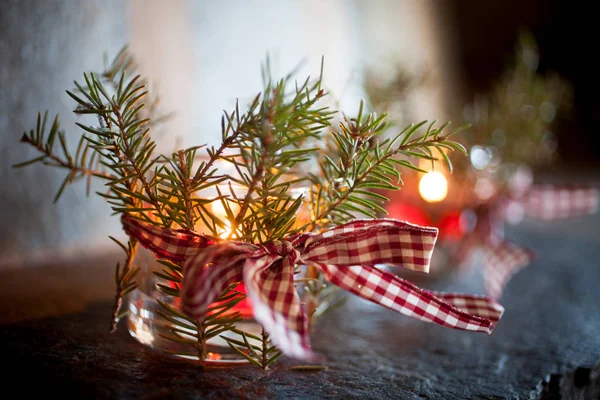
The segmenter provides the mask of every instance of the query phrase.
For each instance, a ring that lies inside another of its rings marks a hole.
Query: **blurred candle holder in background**
[[[494,176],[471,168],[452,172],[439,166],[435,170],[431,170],[431,163],[423,161],[418,165],[428,173],[412,171],[403,176],[404,185],[401,190],[384,192],[391,199],[387,205],[388,217],[406,221],[420,225],[438,227],[439,233],[436,248],[432,258],[430,273],[425,277],[410,273],[410,279],[438,279],[445,278],[455,272],[460,266],[454,256],[457,248],[476,224],[475,220],[476,216],[474,210],[480,204],[491,198],[490,192],[495,187]],[[488,186],[483,190],[483,181]],[[396,272],[404,274],[405,272],[399,270]]]
[[[483,265],[482,254],[477,251],[480,244],[485,245],[490,238],[502,238],[506,223],[515,224],[520,223],[524,216],[523,206],[516,202],[509,201],[511,197],[517,197],[529,189],[533,182],[533,174],[530,168],[523,164],[503,163],[499,154],[494,148],[476,145],[470,149],[468,162],[452,172],[445,170],[430,171],[426,173],[416,172],[403,175],[404,187],[399,191],[385,193],[391,200],[386,207],[390,217],[421,225],[438,227],[439,231],[438,242],[432,259],[430,275],[421,279],[436,279],[445,278],[457,272],[464,273],[474,267]],[[419,167],[427,170],[427,163],[421,163]],[[419,278],[411,275],[411,280]]]
[[[514,48],[513,59],[485,92],[476,94],[472,100],[456,109],[454,103],[448,111],[456,116],[455,120],[469,124],[465,130],[458,128],[461,143],[468,151],[468,158],[452,158],[453,172],[440,170],[423,175],[414,171],[406,171],[402,177],[404,184],[402,190],[381,193],[392,199],[386,206],[390,217],[439,228],[439,234],[431,265],[431,273],[427,276],[408,276],[415,280],[445,277],[456,272],[464,273],[474,271],[482,274],[485,294],[498,298],[510,277],[531,262],[534,252],[505,238],[505,227],[519,223],[525,218],[536,220],[549,220],[574,216],[589,215],[597,210],[600,194],[593,184],[573,182],[581,181],[580,177],[570,176],[568,182],[557,184],[553,176],[545,177],[550,182],[534,184],[534,176],[560,158],[555,134],[560,127],[558,122],[568,120],[573,105],[572,88],[567,80],[550,70],[538,71],[540,57],[537,44],[531,32],[521,31]],[[365,89],[375,112],[390,114],[401,126],[409,109],[404,106],[405,102],[413,93],[403,65],[399,64],[391,76],[372,73],[367,74]],[[388,82],[402,82],[393,90],[389,90]],[[421,163],[418,167],[428,171],[428,166]],[[412,79],[418,86],[422,82]]]

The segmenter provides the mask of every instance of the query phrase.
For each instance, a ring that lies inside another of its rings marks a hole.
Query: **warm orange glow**
[[[207,355],[207,359],[211,361],[216,361],[221,360],[221,355],[217,353],[215,353],[209,352]]]
[[[432,171],[422,176],[419,185],[419,193],[424,200],[431,203],[434,202],[440,202],[446,198],[448,191],[448,183],[446,177],[441,173],[437,171]]]
[[[291,189],[291,195],[293,199],[303,196],[303,202],[296,213],[296,220],[291,229],[296,229],[302,227],[307,224],[311,222],[311,215],[308,201],[307,196],[309,196],[309,192],[308,188],[300,187]]]
[[[220,219],[224,223],[225,227],[221,229],[221,230],[218,234],[220,238],[225,239],[230,238],[232,231],[231,222],[227,218],[227,214],[224,206],[221,201],[215,201],[211,203],[211,210],[214,215]],[[235,214],[238,209],[237,205],[230,204],[231,211]],[[235,235],[231,237],[231,238],[235,238]]]

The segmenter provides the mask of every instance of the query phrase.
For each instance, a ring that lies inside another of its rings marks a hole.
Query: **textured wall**
[[[69,145],[77,145],[78,133],[74,128],[73,103],[64,91],[72,87],[74,78],[80,80],[82,71],[102,69],[103,53],[114,54],[127,42],[126,24],[128,9],[127,2],[120,0],[81,1],[47,0],[3,0],[0,9],[0,180],[0,267],[21,262],[32,255],[34,250],[51,249],[63,244],[74,248],[91,242],[96,246],[107,246],[106,234],[118,232],[118,221],[115,217],[108,219],[109,209],[97,195],[86,198],[84,184],[68,188],[58,204],[52,205],[53,195],[60,185],[64,172],[38,166],[31,166],[24,169],[12,169],[11,165],[33,157],[36,153],[18,141],[24,130],[35,126],[37,110],[49,109],[51,115],[59,113],[67,132]]]

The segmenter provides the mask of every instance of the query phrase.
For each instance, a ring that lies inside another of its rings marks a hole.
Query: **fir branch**
[[[251,242],[262,242],[266,240],[275,240],[288,234],[296,218],[296,213],[302,203],[302,198],[293,198],[290,194],[291,184],[304,181],[308,178],[297,173],[293,167],[311,160],[318,148],[300,148],[299,144],[304,143],[310,139],[319,139],[323,128],[328,127],[332,112],[325,107],[317,109],[316,104],[326,94],[321,90],[321,75],[315,83],[307,79],[300,85],[296,85],[291,95],[287,95],[288,79],[283,79],[274,84],[267,76],[265,90],[258,95],[245,116],[244,123],[232,147],[237,148],[239,153],[224,157],[238,171],[239,177],[232,178],[233,182],[245,189],[245,194],[239,198],[231,189],[231,199],[222,203],[227,207],[230,203],[238,205],[236,216],[230,206],[226,211],[232,226],[231,236]],[[263,330],[259,338],[238,330],[242,340],[225,338],[232,349],[252,363],[266,369],[282,354],[270,341],[268,333]],[[250,345],[248,337],[259,342],[260,346]]]
[[[138,287],[135,277],[139,271],[139,267],[133,265],[133,260],[137,250],[138,242],[134,239],[129,239],[127,246],[126,246],[118,240],[112,237],[109,237],[123,249],[126,255],[126,258],[123,269],[120,268],[120,263],[117,263],[115,274],[116,291],[111,326],[111,333],[116,331],[118,322],[126,313],[121,312],[123,297],[130,293]]]
[[[177,154],[179,163],[179,167],[181,171],[185,171],[185,174],[181,180],[183,185],[182,189],[183,199],[183,205],[185,209],[185,227],[191,230],[194,226],[194,219],[192,213],[193,212],[192,205],[192,199],[193,193],[192,182],[189,176],[190,166],[186,161],[185,153],[180,150]]]
[[[257,95],[250,106],[248,113],[240,117],[239,105],[237,101],[235,108],[229,115],[226,111],[221,119],[221,123],[222,141],[220,146],[216,150],[214,146],[207,150],[209,161],[208,161],[198,169],[195,179],[208,174],[216,161],[220,159],[226,150],[232,146],[241,132],[245,127],[247,120],[258,105],[259,99]],[[225,122],[227,119],[227,125]]]
[[[209,166],[216,158],[212,158],[207,162],[203,162],[193,172],[193,166],[197,150],[204,146],[198,146],[178,151],[169,158],[165,156],[160,157],[166,166],[159,167],[156,171],[156,176],[160,181],[157,185],[157,194],[170,219],[183,228],[191,231],[195,229],[197,221],[202,220],[211,231],[212,236],[218,236],[217,225],[222,228],[223,224],[219,217],[210,212],[207,206],[213,202],[222,200],[222,196],[217,196],[210,198],[199,198],[199,194],[225,181],[228,177],[221,175],[217,175],[217,169]]]
[[[149,201],[155,208],[156,212],[166,226],[168,224],[161,211],[161,204],[156,196],[152,186],[149,183],[145,175],[142,171],[144,167],[143,163],[138,162],[139,159],[134,152],[134,144],[130,141],[132,134],[123,120],[120,110],[117,104],[113,104],[113,112],[117,118],[117,122],[122,141],[123,151],[121,152],[120,148],[115,145],[115,150],[119,158],[129,163],[129,168],[126,170],[129,175],[132,171],[140,182],[144,189],[148,197]],[[143,125],[144,122],[139,121],[133,126]],[[133,135],[140,133],[135,131],[134,131]],[[154,147],[154,143],[152,143],[152,150]],[[141,155],[147,157],[143,152]]]
[[[97,177],[105,179],[110,190],[108,194],[99,192],[112,206],[115,213],[127,212],[153,223],[157,220],[146,215],[150,212],[161,220],[163,225],[168,225],[172,222],[163,215],[163,206],[153,191],[154,177],[149,181],[145,175],[153,167],[154,161],[151,156],[156,144],[147,138],[148,128],[144,126],[150,121],[137,116],[145,104],[141,104],[146,94],[143,85],[138,85],[139,76],[126,80],[126,72],[122,67],[119,71],[119,83],[115,88],[115,94],[111,96],[94,74],[84,74],[85,86],[75,82],[77,93],[69,91],[67,93],[77,104],[74,113],[79,114],[91,114],[97,116],[100,127],[76,123],[79,127],[92,136],[82,135],[74,157],[67,147],[64,132],[60,131],[57,116],[48,135],[45,135],[47,112],[41,122],[39,114],[36,130],[23,135],[22,141],[32,145],[43,154],[30,162],[18,164],[20,166],[38,162],[57,167],[67,168],[69,171],[57,193],[55,201],[60,197],[66,185],[84,177],[88,177],[88,193],[90,189],[90,177]],[[137,244],[131,241],[126,251],[127,257],[123,271],[117,264],[116,273],[117,286],[112,327],[114,329],[118,320],[123,296],[136,287],[134,269],[131,264]],[[60,157],[52,151],[57,137],[64,157]],[[92,168],[97,165],[106,168],[109,172]]]
[[[87,189],[88,195],[90,188],[90,179],[93,177],[109,180],[114,179],[114,176],[97,168],[97,160],[93,155],[89,157],[89,147],[83,137],[80,140],[76,155],[74,155],[68,150],[66,143],[65,132],[60,129],[58,115],[56,116],[47,136],[45,130],[48,113],[46,110],[43,117],[38,113],[36,129],[24,133],[20,141],[28,144],[35,148],[42,155],[27,161],[13,165],[14,168],[22,167],[36,163],[41,163],[48,166],[56,167],[68,170],[68,173],[54,199],[54,203],[58,200],[67,184],[86,178],[88,179]],[[59,156],[54,150],[57,136],[63,155]]]
[[[230,179],[245,190],[240,199],[232,192],[230,201],[224,202],[227,214],[236,214],[230,222],[233,230],[229,236],[252,242],[259,242],[278,239],[288,233],[295,219],[295,214],[289,210],[297,209],[301,203],[301,199],[291,198],[288,190],[293,182],[299,183],[307,177],[293,176],[295,166],[311,159],[317,148],[297,148],[299,144],[311,138],[319,138],[322,129],[328,126],[332,113],[327,107],[317,108],[316,104],[326,94],[320,89],[322,76],[314,83],[307,79],[300,85],[296,84],[292,93],[288,94],[289,80],[284,78],[274,84],[270,78],[266,78],[266,86],[263,92],[258,95],[244,116],[242,125],[228,118],[229,124],[235,124],[238,133],[232,144],[232,149],[236,149],[237,153],[222,157],[235,168],[239,176]],[[232,209],[231,204],[237,205],[237,210]]]
[[[553,131],[556,127],[557,119],[572,106],[572,89],[566,80],[554,73],[543,74],[538,71],[539,51],[534,38],[530,33],[521,32],[514,50],[512,63],[504,71],[500,79],[494,82],[489,93],[481,94],[470,104],[466,105],[464,114],[473,126],[466,137],[472,145],[489,146],[504,162],[537,166],[548,164],[556,159],[556,143]]]
[[[233,329],[232,332],[238,334],[242,340],[239,340],[228,337],[221,337],[227,342],[231,349],[251,363],[265,370],[281,356],[282,352],[273,345],[269,334],[263,327],[260,336],[253,335],[238,329]],[[253,340],[256,344],[252,344],[249,339]]]
[[[104,122],[101,128],[77,123],[80,128],[95,135],[95,138],[85,136],[85,138],[99,154],[102,159],[101,163],[115,174],[117,178],[107,183],[113,195],[109,201],[116,213],[129,212],[134,216],[155,223],[159,221],[167,227],[171,224],[164,211],[161,203],[154,190],[155,176],[147,178],[146,173],[156,165],[152,155],[156,145],[148,136],[149,128],[145,126],[148,120],[140,120],[137,116],[144,104],[139,104],[147,94],[143,85],[136,84],[138,77],[131,78],[125,86],[121,85],[114,96],[110,95],[93,73],[84,75],[86,87],[74,82],[79,91],[79,96],[72,92],[66,91],[78,104],[78,113],[94,113]],[[156,219],[150,218],[137,210],[151,206],[151,210]]]
[[[386,129],[385,115],[377,117],[373,114],[364,115],[362,102],[357,117],[350,119],[346,118],[340,125],[338,130],[333,130],[329,142],[328,153],[332,155],[323,154],[321,164],[321,175],[312,175],[313,186],[311,190],[314,214],[311,221],[297,229],[297,231],[312,230],[324,225],[344,223],[355,217],[356,212],[373,218],[386,212],[382,205],[388,199],[381,194],[373,192],[372,189],[386,189],[395,190],[399,188],[393,180],[401,181],[398,166],[419,171],[423,171],[406,157],[425,159],[435,163],[437,159],[433,156],[432,149],[447,149],[465,151],[461,144],[447,139],[454,133],[443,133],[446,125],[434,129],[435,121],[430,124],[424,134],[413,139],[415,133],[426,121],[410,125],[394,137],[379,142],[379,135]],[[445,161],[450,162],[449,157],[443,157]],[[399,160],[397,156],[405,156]]]
[[[117,54],[109,65],[105,62],[104,70],[97,75],[102,77],[112,88],[116,92],[122,91],[125,84],[125,76],[139,76],[138,69],[138,65],[135,59],[128,49],[128,46],[124,46]],[[147,104],[142,108],[143,115],[136,115],[135,118],[139,120],[148,119],[147,126],[155,126],[171,118],[172,113],[168,113],[160,115],[156,115],[160,102],[160,98],[154,97],[147,100]],[[148,80],[140,76],[138,79],[139,84],[147,87],[149,84]]]
[[[194,350],[196,356],[201,363],[207,359],[207,341],[235,328],[235,324],[241,320],[241,315],[233,309],[247,295],[234,290],[235,285],[231,285],[211,306],[202,320],[192,319],[178,309],[166,302],[160,301],[162,310],[157,312],[165,322],[169,333],[161,333],[161,337],[176,342],[191,346]],[[163,266],[162,271],[154,271],[155,275],[164,282],[156,285],[164,294],[175,299],[179,298],[180,294],[182,276],[182,267],[167,260],[158,260]]]

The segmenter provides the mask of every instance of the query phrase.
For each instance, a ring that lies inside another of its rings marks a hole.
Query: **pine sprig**
[[[122,248],[126,255],[124,266],[122,269],[120,263],[117,263],[115,271],[115,280],[116,288],[115,301],[113,309],[113,315],[111,325],[111,332],[116,331],[118,322],[127,313],[121,311],[123,298],[137,288],[138,284],[135,279],[140,267],[133,264],[134,256],[137,250],[138,242],[134,239],[129,239],[126,245],[111,236],[110,238]]]
[[[148,137],[147,119],[139,118],[138,113],[144,107],[143,100],[146,94],[143,85],[138,85],[139,76],[126,80],[126,71],[122,71],[115,92],[111,95],[93,73],[84,75],[85,84],[74,83],[78,92],[66,91],[77,104],[74,113],[79,114],[91,114],[97,117],[99,126],[76,123],[84,132],[81,136],[77,150],[74,155],[68,150],[64,132],[60,130],[57,115],[47,137],[45,133],[47,114],[41,119],[39,114],[36,130],[22,136],[22,140],[36,148],[42,155],[31,161],[16,166],[21,166],[39,162],[69,170],[55,197],[56,202],[67,185],[85,177],[89,193],[92,177],[104,178],[109,189],[109,193],[98,193],[110,203],[115,213],[127,212],[151,222],[157,219],[148,216],[160,216],[162,208],[154,193],[152,180],[147,179],[147,172],[152,168],[154,161],[151,157],[155,144]],[[116,268],[116,287],[115,304],[111,326],[113,332],[119,319],[123,296],[136,288],[135,276],[138,270],[132,264],[137,247],[136,241],[130,241],[126,247],[118,242],[127,255],[122,269],[119,263]],[[62,157],[55,153],[57,137],[62,153]],[[163,218],[163,223],[172,223]]]
[[[219,201],[222,197],[199,198],[197,194],[225,181],[228,177],[221,175],[217,175],[217,169],[211,167],[211,161],[204,161],[197,166],[194,173],[194,167],[197,151],[203,146],[198,146],[173,153],[171,157],[161,156],[162,162],[169,166],[159,167],[156,171],[156,178],[160,181],[157,185],[157,196],[161,204],[165,205],[165,209],[169,216],[170,220],[185,229],[194,230],[197,222],[201,220],[211,223],[204,224],[210,229],[212,235],[217,236],[218,232],[217,226],[223,229],[223,224],[220,218],[210,211],[208,206],[214,201]]]
[[[296,215],[304,200],[302,196],[293,197],[290,188],[305,181],[309,177],[300,175],[294,168],[312,159],[319,148],[303,148],[298,145],[313,139],[319,139],[323,129],[328,126],[333,113],[326,107],[318,107],[317,103],[325,94],[321,87],[322,74],[314,83],[308,78],[301,84],[296,83],[289,95],[290,76],[274,83],[267,70],[265,74],[265,88],[252,102],[247,112],[239,119],[239,109],[234,112],[235,120],[227,115],[227,128],[235,134],[230,142],[234,152],[223,157],[237,172],[237,176],[229,177],[232,184],[227,197],[221,200],[231,227],[230,238],[256,243],[280,239],[289,233],[296,220]],[[282,354],[272,345],[267,333],[263,330],[260,337],[255,337],[261,344],[257,349],[249,344],[246,334],[242,332],[242,341],[227,340],[232,349],[253,363],[265,369]],[[238,196],[234,184],[243,195]]]
[[[228,331],[234,330],[235,324],[241,321],[241,316],[239,312],[233,310],[247,295],[235,290],[235,285],[232,285],[212,304],[204,318],[200,320],[192,319],[167,302],[158,301],[163,310],[156,311],[165,322],[164,331],[159,335],[168,340],[190,346],[190,352],[184,355],[194,357],[201,361],[206,360],[208,354],[207,347],[208,341],[219,336]],[[183,277],[183,269],[178,265],[165,260],[158,260],[163,266],[162,271],[154,271],[154,274],[162,281],[156,285],[164,294],[175,299],[180,297],[181,284]]]
[[[568,82],[555,73],[542,74],[538,71],[539,51],[536,41],[530,33],[523,31],[519,36],[510,65],[504,71],[500,79],[494,82],[489,93],[479,96],[465,108],[467,118],[473,127],[468,138],[471,145],[481,145],[493,147],[501,157],[503,162],[539,166],[550,163],[556,159],[556,145],[553,132],[556,127],[556,120],[563,113],[567,112],[572,105],[572,89]]]
[[[60,187],[55,196],[53,201],[57,202],[67,185],[83,179],[87,179],[87,192],[89,196],[91,188],[91,178],[94,177],[109,180],[114,178],[114,176],[100,169],[97,154],[89,151],[89,146],[83,136],[80,140],[75,156],[68,149],[66,143],[65,132],[60,129],[58,115],[56,116],[47,135],[46,128],[48,113],[46,110],[42,118],[41,113],[38,113],[36,129],[31,129],[29,133],[25,132],[21,138],[21,142],[29,144],[37,150],[41,155],[30,160],[13,165],[13,167],[22,167],[38,162],[48,166],[66,169],[69,171],[65,177]],[[57,138],[60,145],[60,151],[62,154],[57,153],[55,144]]]
[[[127,78],[131,64],[126,62],[116,64],[102,76],[108,80],[113,90],[109,91],[94,73],[84,74],[85,84],[75,83],[77,91],[66,91],[77,104],[75,113],[80,115],[91,114],[97,117],[99,125],[76,123],[83,131],[77,153],[73,156],[67,148],[64,132],[60,131],[57,117],[48,135],[44,135],[47,113],[42,120],[39,116],[36,130],[24,135],[22,140],[32,145],[44,154],[17,167],[39,162],[66,168],[68,173],[57,195],[56,201],[67,184],[84,177],[96,176],[106,179],[109,193],[96,192],[110,203],[115,214],[127,213],[151,223],[167,226],[175,225],[192,231],[198,218],[212,220],[214,226],[223,223],[205,207],[212,199],[198,199],[197,192],[221,182],[227,177],[217,176],[213,163],[230,144],[237,134],[233,132],[209,161],[201,163],[194,171],[196,152],[201,146],[179,151],[170,156],[152,156],[156,145],[149,137],[150,119],[141,117],[147,93],[139,75]],[[228,291],[223,296],[219,308],[211,310],[213,314],[200,323],[181,322],[181,316],[165,304],[160,314],[169,326],[168,332],[160,334],[179,343],[193,340],[197,358],[204,360],[206,356],[206,342],[231,328],[240,318],[239,314],[228,312],[246,296],[240,293]],[[121,309],[124,296],[138,287],[135,278],[139,268],[133,264],[138,242],[132,240],[126,245],[111,237],[125,251],[126,259],[123,264],[118,263],[115,271],[116,291],[111,331],[115,330],[122,315]],[[179,297],[176,266],[170,265],[156,275],[167,282],[157,285],[167,296]],[[53,152],[56,137],[60,143],[63,154],[61,158]],[[183,336],[194,327],[192,339]],[[227,312],[227,316],[216,317]]]
[[[264,327],[261,332],[261,336],[254,335],[237,329],[232,330],[234,333],[238,334],[241,340],[225,337],[224,338],[232,350],[253,364],[264,370],[267,370],[271,364],[275,362],[282,354],[280,350],[272,344],[269,333],[264,330]],[[251,340],[255,343],[259,343],[261,345],[253,344],[249,341]]]
[[[237,171],[237,176],[230,177],[231,182],[242,190],[243,196],[238,196],[233,188],[228,194],[230,198],[222,203],[228,216],[233,216],[229,221],[232,227],[230,236],[253,243],[279,239],[288,233],[296,218],[296,212],[302,203],[302,197],[293,198],[289,188],[300,183],[308,178],[296,175],[295,166],[312,159],[318,148],[299,148],[298,145],[310,139],[320,138],[321,132],[329,123],[333,113],[326,107],[317,107],[317,102],[326,95],[321,88],[321,75],[314,83],[307,79],[301,84],[297,83],[289,95],[290,78],[282,79],[276,83],[268,79],[263,92],[257,96],[240,122],[227,117],[228,125],[232,125],[236,134],[231,147],[236,152],[222,157]]]
[[[128,76],[134,76],[138,75],[138,64],[132,55],[129,51],[126,45],[117,54],[109,66],[105,58],[105,66],[103,72],[95,75],[102,77],[104,83],[110,85],[116,92],[121,85],[123,77]],[[172,113],[163,114],[159,114],[160,98],[147,95],[145,97],[145,105],[136,116],[139,120],[148,119],[147,126],[152,127],[164,122],[172,116]],[[149,84],[148,80],[140,76],[137,83],[148,88]]]
[[[357,214],[373,218],[386,213],[383,205],[388,199],[372,189],[397,190],[402,182],[398,166],[418,171],[424,171],[410,159],[427,159],[433,163],[438,160],[434,154],[434,150],[451,166],[450,160],[444,153],[449,150],[465,151],[461,144],[448,139],[454,132],[445,132],[446,124],[434,128],[435,121],[430,124],[423,135],[415,135],[419,128],[425,125],[426,121],[408,126],[394,137],[381,140],[381,135],[387,127],[384,115],[378,117],[374,114],[363,114],[363,103],[356,118],[345,118],[337,129],[332,130],[327,149],[320,159],[321,170],[319,174],[312,174],[311,198],[313,204],[311,221],[297,230],[311,230],[331,224],[341,224],[355,218]]]
[[[115,213],[130,213],[134,216],[143,218],[148,221],[152,221],[145,211],[151,212],[163,225],[169,226],[171,222],[166,218],[163,208],[156,195],[154,187],[156,183],[154,176],[148,176],[148,172],[156,165],[152,156],[156,145],[148,136],[149,128],[145,126],[148,120],[138,120],[137,115],[144,104],[139,104],[147,93],[142,85],[136,85],[139,75],[126,82],[123,74],[119,87],[114,95],[110,95],[93,73],[84,75],[86,83],[85,87],[76,82],[75,84],[79,90],[78,94],[66,91],[78,104],[77,113],[95,113],[99,118],[100,126],[95,126],[76,123],[80,128],[93,135],[84,137],[100,156],[100,163],[118,179],[108,181],[107,185],[110,189],[110,195],[100,194],[108,200]]]

